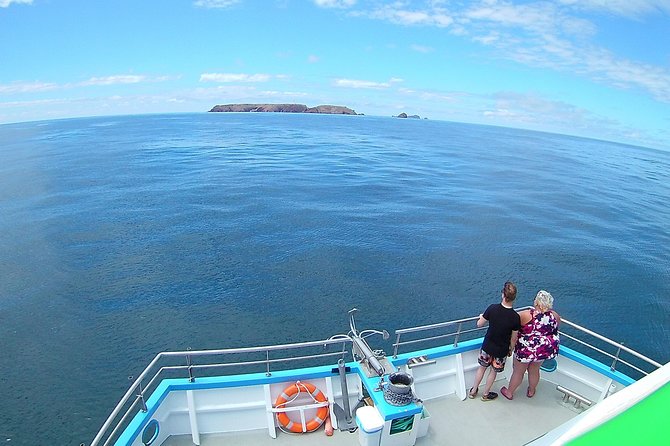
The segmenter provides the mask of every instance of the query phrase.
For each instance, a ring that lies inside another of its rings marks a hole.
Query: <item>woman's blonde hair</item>
[[[548,292],[544,290],[540,290],[537,294],[535,299],[534,304],[540,311],[545,312],[551,310],[553,307],[553,303],[554,299],[552,295]]]

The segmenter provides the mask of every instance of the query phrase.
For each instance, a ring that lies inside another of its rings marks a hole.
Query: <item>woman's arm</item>
[[[518,331],[513,331],[511,337],[510,341],[510,345],[508,353],[508,356],[511,356],[514,350],[518,336]]]

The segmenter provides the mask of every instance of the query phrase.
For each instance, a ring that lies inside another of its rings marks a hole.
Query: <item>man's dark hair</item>
[[[505,282],[502,292],[503,292],[505,300],[508,302],[512,302],[516,299],[517,289],[514,283],[507,281],[509,282]]]

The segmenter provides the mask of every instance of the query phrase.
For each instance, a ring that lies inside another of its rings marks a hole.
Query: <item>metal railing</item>
[[[320,361],[319,365],[324,365],[327,358],[344,359],[347,353],[354,350],[352,337],[361,339],[370,334],[383,334],[385,339],[388,334],[369,329],[358,334],[355,328],[352,313],[355,309],[349,312],[351,331],[346,335],[336,335],[326,340],[256,347],[209,350],[193,350],[159,353],[133,382],[100,429],[89,446],[109,445],[116,439],[120,429],[126,426],[129,420],[141,411],[147,411],[145,396],[155,389],[166,374],[173,373],[192,382],[197,379],[196,372],[200,371],[233,368],[247,369],[262,366],[267,376],[273,374],[272,366],[291,362],[294,368],[296,361]],[[622,364],[644,375],[663,365],[631,349],[604,336],[580,326],[565,319],[561,319],[560,332],[562,345],[566,340],[612,360],[611,371],[616,370],[617,365]],[[417,346],[414,351],[445,344],[447,339],[457,348],[459,342],[483,336],[486,327],[476,327],[477,316],[467,318],[396,330],[396,338],[392,346],[394,359],[398,355],[400,348],[410,345]],[[245,359],[226,362],[213,360],[219,357],[230,358],[236,355],[262,355],[262,359]],[[295,353],[307,349],[318,349],[317,353]],[[595,340],[590,343],[581,339],[585,335]],[[177,365],[164,364],[175,359],[180,361]],[[336,351],[325,351],[333,346],[342,347]],[[271,353],[277,355],[283,352],[284,356],[271,358]],[[629,359],[620,358],[623,354],[630,355]],[[352,343],[351,350],[347,351],[347,343]],[[610,353],[605,349],[613,349],[616,353]],[[515,310],[520,311],[531,307],[524,307]],[[194,358],[198,359],[199,363],[194,363]],[[578,334],[567,333],[573,330]]]
[[[613,360],[610,369],[613,371],[617,370],[617,365],[622,364],[644,375],[648,375],[652,371],[663,366],[661,364],[643,355],[638,352],[610,339],[591,330],[585,328],[566,319],[561,319],[561,325],[565,324],[573,329],[578,333],[587,335],[600,341],[607,346],[615,348],[616,352],[612,354],[599,347],[568,333],[564,330],[559,330],[562,343],[567,338],[579,345],[587,348],[591,351],[595,351],[604,356]],[[640,365],[636,365],[630,362],[634,360],[646,365],[647,369],[642,369]],[[633,359],[621,359],[622,354],[630,355]],[[649,368],[651,365],[653,369]]]
[[[462,336],[483,331],[486,327],[465,328],[463,326],[477,321],[479,317],[471,317],[469,318],[461,319],[439,323],[408,328],[396,330],[396,339],[393,345],[393,357],[397,358],[398,353],[401,346],[416,344],[421,344],[426,345],[432,341],[436,341],[446,339],[453,337],[453,345],[456,347]],[[401,339],[402,335],[421,333],[431,331],[436,334],[429,336],[412,339],[402,342]],[[446,333],[441,333],[440,331],[446,329],[456,330]]]
[[[273,365],[297,361],[312,362],[320,362],[316,365],[325,365],[325,358],[344,358],[348,352],[347,345],[352,340],[347,336],[337,336],[326,340],[267,346],[211,350],[193,350],[159,353],[134,381],[102,426],[89,446],[109,445],[116,440],[120,429],[124,428],[132,417],[141,411],[147,411],[145,398],[160,382],[168,372],[176,373],[176,377],[187,378],[193,383],[196,379],[196,371],[217,370],[228,368],[238,368],[247,369],[262,366],[267,376],[271,376]],[[262,355],[263,359],[247,359],[225,362],[219,359],[233,358],[239,355]],[[341,346],[338,351],[324,351],[334,346]],[[164,364],[175,359],[180,361],[178,365]],[[309,349],[325,350],[317,353],[304,352]],[[284,355],[271,358],[271,353]],[[198,358],[198,364],[194,363],[194,358]],[[333,364],[338,362],[334,359]]]
[[[577,351],[582,347],[588,349],[590,356],[595,352],[603,357],[612,359],[610,370],[615,371],[620,363],[645,376],[663,365],[623,345],[593,331],[585,328],[568,320],[561,318],[559,329],[562,345],[568,339],[578,346],[570,345]],[[455,348],[465,338],[471,339],[483,335],[487,327],[476,327],[477,316],[450,321],[396,330],[396,338],[393,344],[393,357],[396,358],[401,347],[411,345],[420,345],[424,348],[435,346],[439,340],[441,345],[445,345],[448,338]],[[533,307],[524,307],[515,310],[520,311]],[[592,341],[586,341],[581,338],[586,337]],[[614,353],[605,350],[610,348]],[[625,354],[627,358],[621,358]],[[403,336],[406,340],[402,341]]]

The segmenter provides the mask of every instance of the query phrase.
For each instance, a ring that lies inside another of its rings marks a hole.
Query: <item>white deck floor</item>
[[[541,383],[535,396],[529,400],[525,395],[527,385],[524,381],[517,391],[513,401],[508,401],[501,395],[494,401],[484,402],[479,398],[462,401],[453,395],[436,400],[428,401],[424,404],[430,415],[430,426],[428,435],[417,440],[416,446],[435,446],[496,444],[496,446],[513,446],[524,445],[574,417],[580,412],[571,405],[565,405],[554,385],[548,382]],[[272,445],[276,446],[293,445],[312,445],[320,443],[334,446],[359,445],[358,433],[337,432],[331,437],[326,437],[322,428],[315,432],[308,434],[287,434],[279,432],[277,439],[271,439],[266,430],[250,431],[232,434],[201,435],[201,446],[216,446],[234,444],[249,446]],[[168,446],[193,446],[190,435],[169,438],[163,445]],[[498,392],[504,381],[497,381],[492,390]]]

